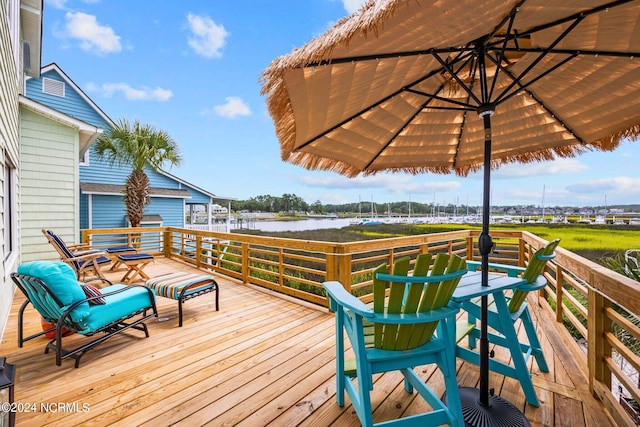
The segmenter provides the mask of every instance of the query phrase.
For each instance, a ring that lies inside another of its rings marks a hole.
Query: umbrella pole
[[[483,189],[483,202],[482,231],[478,242],[479,250],[481,257],[481,283],[484,287],[488,286],[489,255],[493,248],[493,242],[489,233],[490,215],[490,200],[491,146],[492,142],[491,135],[491,116],[492,112],[488,112],[483,116],[485,137],[484,146],[484,166]],[[486,295],[481,297],[481,319],[480,356],[480,405],[489,406],[489,359],[488,327],[487,323],[488,313],[488,298]]]
[[[486,427],[497,426],[529,427],[530,423],[518,409],[505,399],[490,392],[489,381],[489,346],[487,317],[488,319],[488,303],[487,296],[483,296],[481,300],[481,331],[479,351],[480,355],[480,381],[479,388],[463,387],[459,389],[462,410],[465,426]],[[489,233],[490,215],[490,183],[491,161],[491,116],[493,112],[493,105],[487,105],[477,111],[484,122],[485,139],[484,144],[483,218],[482,223],[482,231],[479,237],[478,245],[481,256],[481,286],[488,286],[489,255],[493,248],[493,242]]]

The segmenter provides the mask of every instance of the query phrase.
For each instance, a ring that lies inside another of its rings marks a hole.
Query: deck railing
[[[327,306],[327,300],[321,285],[323,281],[338,280],[351,292],[366,302],[371,300],[372,271],[381,263],[390,264],[400,256],[415,256],[422,252],[458,254],[469,260],[479,260],[478,231],[469,230],[344,243],[299,240],[164,227],[83,230],[83,243],[104,247],[122,244],[133,245],[153,255],[182,260],[186,263],[316,304]],[[639,376],[640,368],[640,320],[640,283],[559,247],[556,252],[556,258],[548,263],[545,272],[549,285],[537,294],[536,301],[547,315],[540,320],[561,325],[560,331],[568,352],[588,378],[591,392],[603,402],[619,425],[636,425],[633,419],[635,402],[640,402]],[[530,233],[515,231],[493,231],[492,236],[496,245],[489,261],[525,266],[535,250],[548,242]]]

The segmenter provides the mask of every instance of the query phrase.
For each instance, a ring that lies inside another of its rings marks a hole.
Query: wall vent
[[[61,97],[65,97],[65,84],[64,82],[47,78],[42,78],[43,85],[42,89],[44,93]]]
[[[31,62],[30,45],[29,41],[24,40],[23,43],[23,72],[27,73],[31,72]]]

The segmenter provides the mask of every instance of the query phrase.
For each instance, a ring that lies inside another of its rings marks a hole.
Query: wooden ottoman
[[[133,253],[131,254],[117,255],[117,258],[120,264],[123,264],[129,268],[121,280],[124,284],[131,284],[138,275],[143,279],[151,279],[143,270],[146,265],[154,261],[153,255],[142,253]]]
[[[179,325],[181,328],[183,321],[183,314],[182,305],[184,301],[188,300],[207,293],[215,292],[215,303],[216,311],[219,311],[219,300],[218,285],[213,276],[180,272],[163,275],[147,280],[145,285],[155,291],[156,295],[176,300],[178,301],[179,313]]]
[[[112,260],[113,264],[109,271],[115,271],[121,264],[118,258],[119,255],[125,255],[136,254],[137,250],[131,246],[118,246],[116,247],[110,247],[105,250],[106,256]]]

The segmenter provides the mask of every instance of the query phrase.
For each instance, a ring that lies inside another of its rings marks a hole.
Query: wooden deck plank
[[[345,408],[338,408],[335,397],[335,352],[333,315],[321,308],[279,297],[216,275],[220,285],[220,311],[216,312],[212,293],[184,303],[184,327],[177,327],[177,301],[158,297],[159,318],[149,322],[150,338],[142,338],[140,333],[121,334],[96,347],[84,356],[77,370],[69,360],[57,368],[53,354],[43,354],[44,338],[32,339],[22,348],[17,347],[17,310],[24,297],[16,295],[0,347],[1,354],[17,366],[16,401],[39,403],[87,403],[90,410],[24,413],[17,414],[18,425],[79,425],[114,426],[160,425],[319,426],[360,425],[347,397]],[[589,392],[582,368],[575,361],[547,313],[538,314],[539,307],[532,307],[534,318],[550,368],[550,373],[541,373],[535,363],[528,362],[542,407],[536,408],[526,404],[518,381],[491,373],[490,384],[500,394],[523,411],[533,426],[585,425],[590,426],[612,425],[602,406]],[[375,421],[423,411],[428,405],[414,393],[409,396],[404,390],[400,372],[375,375],[373,395]],[[198,271],[180,262],[159,258],[145,270],[152,276],[175,271]],[[461,386],[478,387],[478,366],[457,360],[458,381]],[[429,366],[415,368],[440,396],[444,392],[441,373]],[[28,308],[25,323],[26,334],[40,330],[39,315]],[[509,360],[509,353],[497,348],[495,358]],[[119,280],[125,272],[107,272],[107,277]]]

